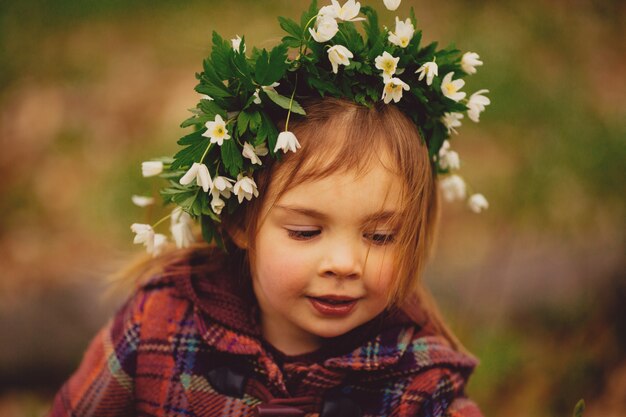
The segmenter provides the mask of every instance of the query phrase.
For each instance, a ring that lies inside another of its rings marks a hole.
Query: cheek
[[[279,245],[265,245],[261,244],[257,251],[258,256],[255,262],[254,275],[258,285],[261,287],[268,297],[279,296],[283,294],[291,294],[300,292],[307,286],[311,272],[306,260],[296,251],[281,251]]]
[[[386,253],[379,258],[375,257],[368,267],[368,271],[367,275],[369,278],[367,281],[368,292],[373,295],[384,298],[386,297],[386,293],[393,279],[394,273],[394,259],[392,253]]]

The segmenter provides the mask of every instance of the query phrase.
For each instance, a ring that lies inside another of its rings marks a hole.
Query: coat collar
[[[475,359],[456,351],[427,324],[419,325],[412,321],[401,309],[394,309],[383,313],[371,321],[334,340],[314,354],[320,359],[319,363],[326,371],[344,373],[350,371],[381,371],[406,368],[412,372],[435,365],[444,365],[462,368],[469,374],[478,363]],[[232,354],[257,356],[270,376],[282,373],[265,347],[258,323],[258,307],[250,286],[233,278],[238,275],[224,267],[219,267],[209,274],[197,274],[190,264],[189,273],[180,275],[176,285],[193,304],[199,328],[204,339],[217,350]]]

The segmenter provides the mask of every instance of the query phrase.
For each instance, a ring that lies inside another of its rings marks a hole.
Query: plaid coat
[[[258,416],[368,416],[482,417],[476,405],[464,396],[464,386],[476,363],[474,359],[457,352],[426,326],[418,326],[399,310],[389,311],[343,336],[331,340],[327,346],[312,354],[288,357],[267,344],[259,334],[258,309],[251,295],[226,273],[199,274],[189,265],[181,272],[160,276],[143,285],[93,339],[79,367],[56,395],[50,416]]]

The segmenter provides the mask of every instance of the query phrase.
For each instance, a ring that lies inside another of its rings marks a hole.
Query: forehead
[[[270,205],[266,206],[266,212],[270,211],[274,205],[311,209],[327,215],[335,219],[343,219],[347,221],[355,221],[369,217],[377,213],[386,212],[400,213],[402,209],[402,180],[399,176],[388,169],[380,162],[373,162],[363,171],[349,170],[341,171],[318,178],[314,178],[295,184],[283,191],[270,189]]]

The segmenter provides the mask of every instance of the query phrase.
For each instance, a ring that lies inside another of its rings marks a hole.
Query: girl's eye
[[[378,245],[384,245],[389,244],[394,242],[395,238],[395,234],[391,233],[372,233],[370,234],[366,234],[365,236],[375,244]]]
[[[286,229],[289,237],[294,239],[297,240],[307,240],[312,238],[320,234],[322,230],[298,230]]]

